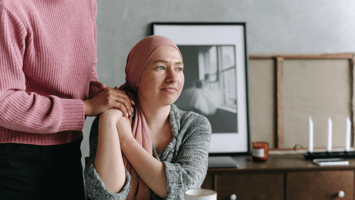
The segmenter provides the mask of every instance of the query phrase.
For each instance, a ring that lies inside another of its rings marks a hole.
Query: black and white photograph
[[[184,58],[184,63],[185,83],[183,91],[181,95],[175,104],[183,110],[190,110],[206,116],[209,120],[213,128],[213,132],[216,134],[225,133],[238,133],[237,114],[237,104],[235,55],[235,46],[231,45],[210,45],[208,46],[178,46]]]
[[[250,153],[250,145],[248,91],[246,36],[245,23],[167,23],[152,22],[152,26],[153,34],[167,37],[173,40],[181,51],[183,57],[185,82],[183,90],[180,97],[175,103],[181,109],[187,111],[193,111],[203,115],[210,121],[212,128],[212,138],[209,152],[212,155],[227,155],[246,154]]]

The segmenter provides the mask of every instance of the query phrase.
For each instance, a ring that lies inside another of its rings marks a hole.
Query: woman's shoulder
[[[201,141],[205,145],[209,144],[212,134],[212,128],[210,123],[208,119],[204,116],[195,112],[191,111],[184,111],[178,108],[177,106],[173,105],[172,108],[172,122],[171,122],[173,129],[174,134],[176,139],[182,143],[186,142],[201,143]]]
[[[192,111],[185,111],[180,109],[175,105],[173,103],[172,108],[172,112],[174,116],[176,121],[179,121],[181,127],[182,126],[186,125],[193,126],[204,126],[211,127],[211,125],[209,121],[205,116]]]

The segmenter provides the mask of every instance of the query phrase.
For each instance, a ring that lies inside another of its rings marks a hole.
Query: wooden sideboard
[[[354,174],[355,170],[355,159],[347,159],[351,163],[347,166],[332,166],[322,167],[314,164],[310,161],[304,159],[303,155],[299,154],[289,154],[285,155],[270,155],[268,160],[264,162],[254,162],[250,156],[246,156],[232,157],[238,162],[238,168],[212,168],[208,169],[207,176],[201,188],[212,189],[216,191],[218,200],[229,200],[231,195],[235,194],[238,200],[261,200],[265,199],[270,200],[329,200],[337,199],[342,200],[355,200],[355,178]],[[343,198],[339,197],[339,192],[345,194]]]

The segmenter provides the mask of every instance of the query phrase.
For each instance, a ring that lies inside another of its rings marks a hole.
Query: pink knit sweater
[[[102,84],[98,82],[96,67],[96,0],[0,0],[0,143],[20,143],[40,145],[52,145],[68,143],[81,137],[85,119],[85,112],[83,100],[89,98],[99,92],[102,88]]]

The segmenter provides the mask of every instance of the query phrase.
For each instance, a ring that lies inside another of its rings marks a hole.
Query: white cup
[[[204,189],[192,189],[185,192],[185,200],[217,200],[217,194],[214,190]]]

